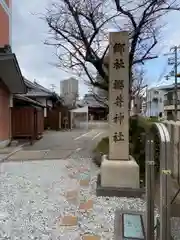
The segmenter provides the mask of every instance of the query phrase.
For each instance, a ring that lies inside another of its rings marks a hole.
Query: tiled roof
[[[104,107],[106,106],[102,103],[96,100],[94,96],[90,94],[86,94],[82,102],[83,102],[83,105],[85,106],[89,105],[87,106],[97,108],[100,107]]]
[[[52,92],[51,94],[41,91],[33,91],[35,90],[29,92],[25,95],[31,97],[35,96],[33,97],[46,97],[47,95],[47,97],[52,95]]]
[[[165,85],[157,87],[156,89],[163,90],[173,89],[175,86],[175,84],[171,84],[169,85]],[[177,84],[178,88],[180,88],[180,83]]]
[[[46,106],[41,103],[37,101],[33,100],[29,98],[23,94],[15,94],[13,97],[16,99],[18,99],[23,101],[28,102],[34,105],[42,107],[44,107]]]
[[[25,83],[27,86],[28,87],[34,89],[36,92],[36,90],[40,92],[45,92],[51,94],[52,94],[52,92],[41,85],[37,83],[34,83],[30,81],[25,78],[24,79]]]
[[[55,96],[58,100],[59,98],[59,96],[55,93],[52,92],[48,89],[37,83],[34,83],[25,78],[24,79],[25,83],[27,87],[27,88],[32,89],[28,91],[26,95],[26,96],[33,97],[33,96],[36,97],[42,97]]]

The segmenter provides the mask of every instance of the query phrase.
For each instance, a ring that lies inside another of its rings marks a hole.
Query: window
[[[173,92],[168,92],[167,95],[167,100],[171,101],[173,98]]]

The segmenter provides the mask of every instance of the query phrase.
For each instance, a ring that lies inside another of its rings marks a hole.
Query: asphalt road
[[[45,159],[59,159],[57,158],[65,159],[69,157],[73,154],[77,152],[79,156],[83,158],[92,157],[92,151],[100,140],[107,135],[107,131],[104,129],[100,129],[96,129],[88,130],[75,130],[63,132],[59,131],[49,131],[45,132],[43,138],[32,145],[24,147],[23,150],[18,152],[9,158],[9,160],[15,160],[22,159],[26,160]]]

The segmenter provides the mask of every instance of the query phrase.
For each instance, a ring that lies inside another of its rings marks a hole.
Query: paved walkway
[[[113,239],[114,221],[114,213],[116,208],[140,210],[145,212],[145,201],[137,198],[118,198],[96,197],[95,192],[96,184],[96,177],[99,171],[92,162],[90,157],[92,148],[106,133],[96,130],[86,132],[79,131],[71,133],[54,132],[46,133],[45,137],[34,145],[25,148],[10,158],[8,162],[0,163],[0,239],[19,240],[37,239],[50,240],[78,240],[82,239],[87,240],[96,240],[100,239],[107,240]],[[180,224],[179,219],[173,218],[172,223],[173,234],[176,239],[180,239]],[[50,151],[52,155],[50,159]],[[53,154],[57,154],[55,158]]]
[[[0,216],[0,239],[24,239],[40,239],[57,240],[55,239],[74,240],[87,239],[96,240],[100,239],[107,240],[113,239],[114,219],[114,212],[117,207],[125,209],[136,209],[145,210],[145,205],[143,200],[139,199],[113,198],[95,196],[95,185],[98,169],[94,166],[89,158],[83,159],[76,154],[74,154],[71,159],[61,160],[18,162],[8,162],[1,165],[0,183],[1,193]]]
[[[59,159],[65,159],[70,157],[74,153],[79,152],[80,157],[91,157],[92,153],[92,150],[99,141],[103,137],[107,135],[106,131],[97,129],[85,131],[80,130],[68,131],[69,132],[49,131],[46,132],[41,140],[37,141],[32,145],[26,146],[21,150],[12,155],[8,159],[8,161],[23,161],[36,160]]]

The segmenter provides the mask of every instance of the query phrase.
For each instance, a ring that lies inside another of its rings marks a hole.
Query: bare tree
[[[146,87],[147,87],[147,83],[145,78],[145,74],[144,70],[142,66],[137,66],[139,67],[134,67],[132,73],[132,84],[131,95],[131,99],[135,99],[135,96],[137,100],[137,98],[141,98]],[[100,103],[100,104],[106,106],[104,107],[108,107],[108,92],[103,89],[95,88],[97,87],[92,87],[91,93],[92,93],[96,101]],[[103,81],[103,79],[101,78],[100,78],[96,80]]]
[[[91,92],[95,100],[99,103],[100,103],[101,106],[108,107],[108,92],[102,89],[101,88],[100,91],[98,91],[95,90],[98,88],[92,88],[92,91]],[[98,93],[101,91],[102,91],[104,92],[101,94]]]
[[[131,97],[134,98],[135,96],[139,96],[138,97],[142,95],[142,91],[147,87],[147,83],[145,79],[145,73],[143,68],[141,67],[134,67],[132,73],[132,82]]]
[[[180,11],[180,4],[179,0],[106,0],[54,0],[56,1],[46,13],[45,18],[50,30],[50,37],[45,43],[56,47],[56,53],[59,59],[57,66],[80,75],[86,74],[92,86],[101,88],[107,91],[108,89],[108,71],[105,63],[104,58],[108,56],[108,27],[115,27],[121,30],[128,30],[129,32],[130,47],[129,58],[129,81],[130,91],[133,89],[133,68],[138,64],[144,64],[145,60],[150,60],[156,58],[155,51],[155,46],[157,45],[160,35],[163,26],[159,24],[161,18],[171,11]],[[98,73],[104,81],[101,82],[97,81],[96,74]]]

